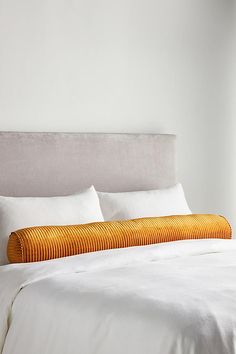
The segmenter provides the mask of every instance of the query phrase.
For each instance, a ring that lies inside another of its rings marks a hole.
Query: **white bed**
[[[236,321],[236,240],[196,240],[194,241],[180,241],[156,245],[118,250],[103,251],[38,263],[4,266],[0,267],[1,292],[0,301],[0,314],[1,348],[6,337],[3,354],[72,354],[76,353],[89,354],[146,354],[228,354],[235,353],[236,347],[235,337]]]
[[[37,263],[4,265],[0,267],[0,353],[5,354],[160,354],[232,354],[236,352],[236,241],[209,239],[180,241],[162,244],[103,251],[91,253]],[[94,178],[92,183],[101,190],[115,191],[137,189],[151,189],[175,184],[173,136],[93,135],[5,133],[0,133],[0,164],[3,172],[0,176],[0,194],[17,196],[28,195],[58,195],[74,192],[86,184],[86,166],[88,183]],[[58,176],[66,165],[69,169],[68,184]],[[113,190],[112,179],[108,175],[110,170],[115,176]],[[89,157],[89,150],[91,155],[90,164],[83,156]],[[104,159],[110,163],[109,168],[104,166]],[[98,151],[98,159],[94,154],[94,145]],[[77,160],[78,166],[70,165]],[[74,174],[76,169],[78,186]],[[135,171],[135,175],[132,170],[132,160]],[[82,174],[81,181],[79,177],[80,169]],[[15,179],[11,176],[15,173]]]

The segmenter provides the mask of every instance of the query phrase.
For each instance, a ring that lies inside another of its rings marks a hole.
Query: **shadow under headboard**
[[[175,183],[175,136],[160,134],[116,134],[84,133],[33,133],[11,132],[0,132],[0,195],[13,196],[46,196],[63,195],[73,193],[92,184],[100,191],[120,191],[143,190],[168,187]]]

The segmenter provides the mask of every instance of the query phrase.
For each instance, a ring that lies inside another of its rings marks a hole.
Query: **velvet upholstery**
[[[64,195],[76,192],[93,184],[97,190],[111,192],[154,189],[172,186],[175,182],[175,136],[171,135],[145,134],[119,134],[65,133],[36,133],[0,132],[0,195],[11,196],[47,196]]]

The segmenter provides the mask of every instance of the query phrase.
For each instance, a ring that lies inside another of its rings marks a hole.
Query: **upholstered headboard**
[[[15,196],[44,196],[63,195],[75,192],[92,184],[100,191],[120,191],[143,190],[167,187],[175,183],[175,135],[123,134],[63,133],[34,133],[0,132],[0,195]]]

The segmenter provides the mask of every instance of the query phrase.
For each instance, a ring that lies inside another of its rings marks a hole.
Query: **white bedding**
[[[220,354],[229,354],[236,353],[236,240],[190,240],[149,246],[99,252],[32,264],[9,265],[0,267],[0,350],[4,354]]]

